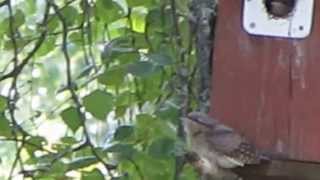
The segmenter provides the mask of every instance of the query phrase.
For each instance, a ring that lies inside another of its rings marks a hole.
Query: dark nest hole
[[[269,15],[276,18],[285,18],[291,15],[295,8],[296,2],[298,0],[264,0],[265,7]]]

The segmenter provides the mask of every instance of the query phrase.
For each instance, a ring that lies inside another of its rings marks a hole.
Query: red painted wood
[[[316,2],[314,22],[312,33],[308,38],[298,40],[248,35],[242,27],[242,1],[236,0],[220,0],[219,4],[218,17],[215,41],[215,51],[213,59],[213,75],[212,105],[211,114],[233,127],[256,143],[258,147],[275,152],[285,153],[292,159],[311,161],[320,161],[320,5]]]

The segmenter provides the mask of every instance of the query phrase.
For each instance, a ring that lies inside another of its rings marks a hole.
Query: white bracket
[[[266,6],[264,0],[244,0],[243,26],[246,31],[250,34],[254,35],[273,36],[277,37],[294,38],[304,38],[308,36],[311,32],[314,7],[314,0],[297,0],[294,8],[291,13],[287,16],[283,18],[278,17],[274,17],[267,12]]]

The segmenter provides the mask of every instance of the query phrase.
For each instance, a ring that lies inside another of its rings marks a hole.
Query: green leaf
[[[166,158],[174,156],[175,152],[175,142],[174,140],[170,138],[165,137],[163,138],[157,139],[153,141],[148,150],[148,153],[152,156],[158,158]]]
[[[87,167],[98,162],[97,158],[94,156],[88,156],[86,157],[80,157],[76,158],[69,163],[68,164],[68,168],[69,172],[71,170],[75,170]]]
[[[34,14],[36,12],[37,8],[36,0],[24,0],[24,2],[23,6],[26,13],[27,14]]]
[[[104,84],[108,86],[115,86],[117,87],[124,83],[125,71],[126,70],[122,67],[116,66],[118,67],[112,68],[111,68],[107,70],[102,74],[98,77],[98,82],[102,84]]]
[[[148,76],[152,74],[160,71],[160,69],[152,64],[151,62],[144,61],[141,61],[128,65],[128,73],[130,73],[135,76],[142,77]]]
[[[154,0],[127,0],[127,3],[129,7],[139,6],[150,7],[150,6],[155,4],[158,5]]]
[[[162,66],[172,65],[174,61],[173,60],[171,57],[165,54],[149,54],[148,57],[151,61],[157,65]]]
[[[109,153],[113,153],[117,154],[120,159],[131,159],[131,158],[135,153],[136,152],[132,145],[128,144],[117,144],[113,145],[105,150],[105,152]]]
[[[88,65],[84,67],[83,68],[80,72],[78,76],[77,75],[77,79],[84,78],[82,77],[87,77],[94,68],[94,65],[90,64],[91,65]]]
[[[200,178],[198,174],[194,168],[189,164],[186,164],[183,168],[183,169],[180,175],[179,180],[198,180]]]
[[[25,146],[25,147],[28,152],[31,156],[34,155],[34,151],[38,150],[43,146],[46,144],[46,139],[44,137],[40,136],[34,136],[30,138],[25,141],[27,142]]]
[[[5,33],[6,35],[9,31],[8,32],[9,28],[9,22],[8,18],[3,20],[0,22],[0,28],[1,26],[0,31],[0,37],[1,37],[0,41],[1,41],[5,40],[2,38]]]
[[[69,34],[68,38],[72,43],[78,44],[77,45],[81,43],[82,39],[82,33],[79,31],[74,32],[70,33],[70,36]]]
[[[56,16],[58,15],[50,15],[49,17],[50,21],[48,23],[47,27],[49,31],[53,31],[59,27],[60,23],[60,21],[58,17]]]
[[[128,107],[129,106],[117,106],[115,110],[115,114],[116,118],[123,117],[125,114]]]
[[[147,0],[127,0],[128,7],[129,6],[131,7],[136,6],[141,6],[145,5],[145,1]]]
[[[14,14],[13,16],[14,20],[13,27],[14,30],[18,29],[19,27],[25,24],[25,16],[22,10],[18,9],[17,9]],[[7,17],[3,19],[0,25],[1,25],[0,32],[0,36],[4,34],[7,34],[7,36],[11,36],[10,33],[10,22],[11,18],[9,17]]]
[[[62,137],[60,140],[61,142],[68,145],[72,145],[77,143],[78,141],[74,138],[76,137],[64,136],[66,137]]]
[[[114,140],[118,141],[122,141],[126,140],[131,137],[132,137],[133,133],[134,135],[134,130],[133,126],[123,125],[125,126],[122,126],[118,127],[114,135]]]
[[[163,120],[167,120],[176,124],[179,118],[179,113],[180,109],[174,106],[169,102],[168,103],[164,103],[162,107],[158,108],[155,114],[159,119]]]
[[[165,95],[166,91],[163,89],[161,89],[163,78],[163,73],[162,73],[159,71],[158,72],[154,72],[154,73],[147,76],[143,76],[143,78],[141,78],[141,82],[143,85],[143,87],[141,95],[142,96],[140,100],[147,101],[152,101],[162,95]],[[161,67],[157,66],[159,70]]]
[[[110,23],[121,18],[124,14],[123,10],[119,4],[118,3],[111,0],[98,0],[96,1],[95,12],[95,16],[98,21],[102,21],[105,23]]]
[[[62,14],[63,15],[66,22],[68,26],[70,26],[76,23],[76,22],[79,17],[80,16],[78,10],[74,7],[72,6],[68,6],[64,8],[63,7]]]
[[[129,91],[125,91],[120,94],[116,96],[116,98],[115,102],[116,106],[129,106],[135,103],[136,102],[136,98],[134,93]]]
[[[36,53],[39,57],[46,55],[51,52],[53,51],[56,46],[55,41],[56,43],[56,38],[54,37],[47,37],[46,39],[39,49]]]
[[[80,143],[74,138],[76,137],[68,136],[64,136],[66,137],[62,137],[55,145],[54,143],[54,149],[58,151],[65,151],[65,149],[67,149],[73,146],[74,145]]]
[[[60,114],[63,120],[70,129],[74,132],[76,132],[81,125],[82,123],[81,124],[81,119],[75,107],[70,107],[61,112],[61,114]]]
[[[146,13],[143,8],[134,8],[131,13],[132,30],[136,32],[144,33],[146,24],[145,17],[146,19]]]
[[[130,177],[126,174],[124,175],[119,177],[115,177],[110,180],[130,180]]]
[[[120,53],[116,54],[116,60],[120,60],[118,61],[122,64],[126,64],[138,61],[140,58],[140,54],[136,51],[132,51],[130,52],[124,53]]]
[[[135,162],[136,166],[143,170],[142,172],[144,176],[151,180],[170,180],[174,179],[175,160],[174,156],[170,157],[171,158],[163,159],[155,158],[145,153],[138,153],[133,157],[132,161]],[[138,178],[131,178],[134,179],[139,179],[139,175]]]
[[[24,11],[18,10],[17,10],[14,16],[14,28],[18,28],[25,23],[25,16],[23,12]]]
[[[27,40],[23,39],[17,39],[16,42],[17,48],[22,48],[26,46],[29,42]],[[4,42],[4,50],[10,50],[14,48],[13,43],[11,39],[8,40]]]
[[[82,175],[81,180],[103,180],[105,179],[104,176],[99,169],[95,169],[89,172],[83,172]]]
[[[157,32],[167,33],[171,32],[171,31],[173,27],[173,21],[171,15],[171,11],[170,9],[166,9],[164,10],[158,7],[151,10],[149,12],[146,18],[147,24],[150,26],[148,30],[150,34],[150,35]]]
[[[50,169],[50,174],[53,174],[54,177],[64,176],[64,175],[68,168],[68,165],[60,161],[57,161],[53,164],[52,165]]]
[[[137,119],[136,124],[135,129],[136,127],[136,133],[137,139],[138,139],[144,143],[148,144],[156,139],[167,137],[175,138],[176,134],[175,129],[172,128],[170,124],[165,121],[160,120],[148,114],[140,114],[136,117]]]
[[[0,113],[0,136],[10,137],[12,135],[11,132],[10,123],[4,115],[3,113]]]
[[[52,164],[50,164],[50,171],[47,171],[47,167],[44,167],[40,165],[40,171],[37,172],[39,173],[35,173],[35,177],[34,178],[38,180],[49,180],[68,179],[65,175],[65,174],[67,170],[67,164],[66,164],[61,161],[56,161]],[[44,170],[41,170],[42,169]]]
[[[140,54],[139,53],[136,49],[132,47],[132,38],[130,38],[126,36],[122,36],[112,40],[112,41],[105,45],[103,50],[101,54],[101,57],[106,64],[113,62],[116,60],[118,60],[123,64],[137,60],[140,58]]]
[[[107,115],[113,108],[113,97],[111,94],[101,90],[96,90],[89,95],[83,98],[84,105],[87,111],[91,113],[92,115],[101,120],[105,120],[105,119]]]
[[[92,156],[92,149],[90,147],[86,146],[87,147],[84,147],[80,149],[73,154],[75,158],[76,157],[81,157],[88,156]],[[96,152],[98,151],[96,150],[95,150]]]
[[[2,112],[6,109],[7,105],[7,98],[3,96],[0,95],[0,112]]]

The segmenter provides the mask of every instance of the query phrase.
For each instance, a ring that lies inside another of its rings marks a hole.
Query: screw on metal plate
[[[244,4],[243,23],[244,29],[250,34],[257,35],[270,36],[290,38],[304,38],[308,36],[311,32],[312,26],[312,22],[314,7],[314,0],[244,0]]]

